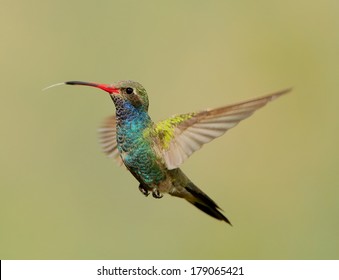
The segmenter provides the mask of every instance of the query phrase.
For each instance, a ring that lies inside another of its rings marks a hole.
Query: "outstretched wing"
[[[227,106],[203,111],[195,113],[177,115],[156,124],[153,128],[151,132],[156,141],[157,145],[163,156],[166,165],[168,169],[173,169],[179,167],[191,154],[199,149],[205,144],[222,135],[228,130],[236,125],[242,120],[250,116],[258,109],[291,90],[287,89],[269,95]]]
[[[116,134],[116,120],[115,116],[109,116],[104,122],[104,123],[101,128],[98,129],[99,135],[99,140],[102,147],[103,152],[107,154],[108,156],[115,159],[119,165],[122,165],[122,161],[117,147]]]

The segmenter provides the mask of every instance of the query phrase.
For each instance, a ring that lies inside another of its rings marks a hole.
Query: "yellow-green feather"
[[[171,141],[175,136],[174,134],[175,128],[183,122],[191,118],[195,115],[195,113],[191,113],[189,114],[184,114],[176,115],[168,119],[161,121],[156,124],[149,130],[145,131],[145,132],[144,136],[149,135],[153,137],[157,137],[160,141],[161,147],[164,149],[168,149]]]

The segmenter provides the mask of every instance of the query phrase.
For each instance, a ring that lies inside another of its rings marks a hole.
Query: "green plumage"
[[[163,149],[168,149],[169,145],[171,141],[175,136],[174,132],[175,128],[176,127],[183,122],[193,117],[195,113],[191,113],[189,114],[185,114],[177,115],[168,119],[159,122],[145,131],[144,134],[145,137],[150,136],[150,135],[155,138],[158,138]]]

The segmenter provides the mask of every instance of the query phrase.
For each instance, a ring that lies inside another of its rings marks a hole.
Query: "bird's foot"
[[[152,192],[152,196],[155,198],[159,199],[163,197],[163,196],[159,191],[158,189],[153,189]]]
[[[140,192],[147,197],[150,193],[148,189],[141,184],[140,183],[139,188]]]

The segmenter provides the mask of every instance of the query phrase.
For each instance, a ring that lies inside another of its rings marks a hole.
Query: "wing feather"
[[[120,166],[122,165],[122,161],[120,157],[120,154],[117,147],[116,134],[116,120],[115,116],[110,116],[105,120],[103,125],[102,127],[98,129],[99,135],[99,141],[102,147],[103,152],[110,158],[114,158]]]
[[[195,113],[176,115],[166,120],[157,123],[153,129],[153,135],[156,139],[163,156],[166,165],[168,169],[178,168],[189,156],[199,149],[205,144],[222,135],[228,130],[234,127],[241,121],[249,117],[258,109],[264,106],[269,102],[290,91],[290,89],[286,89],[272,94],[246,101],[223,107],[203,111]]]

